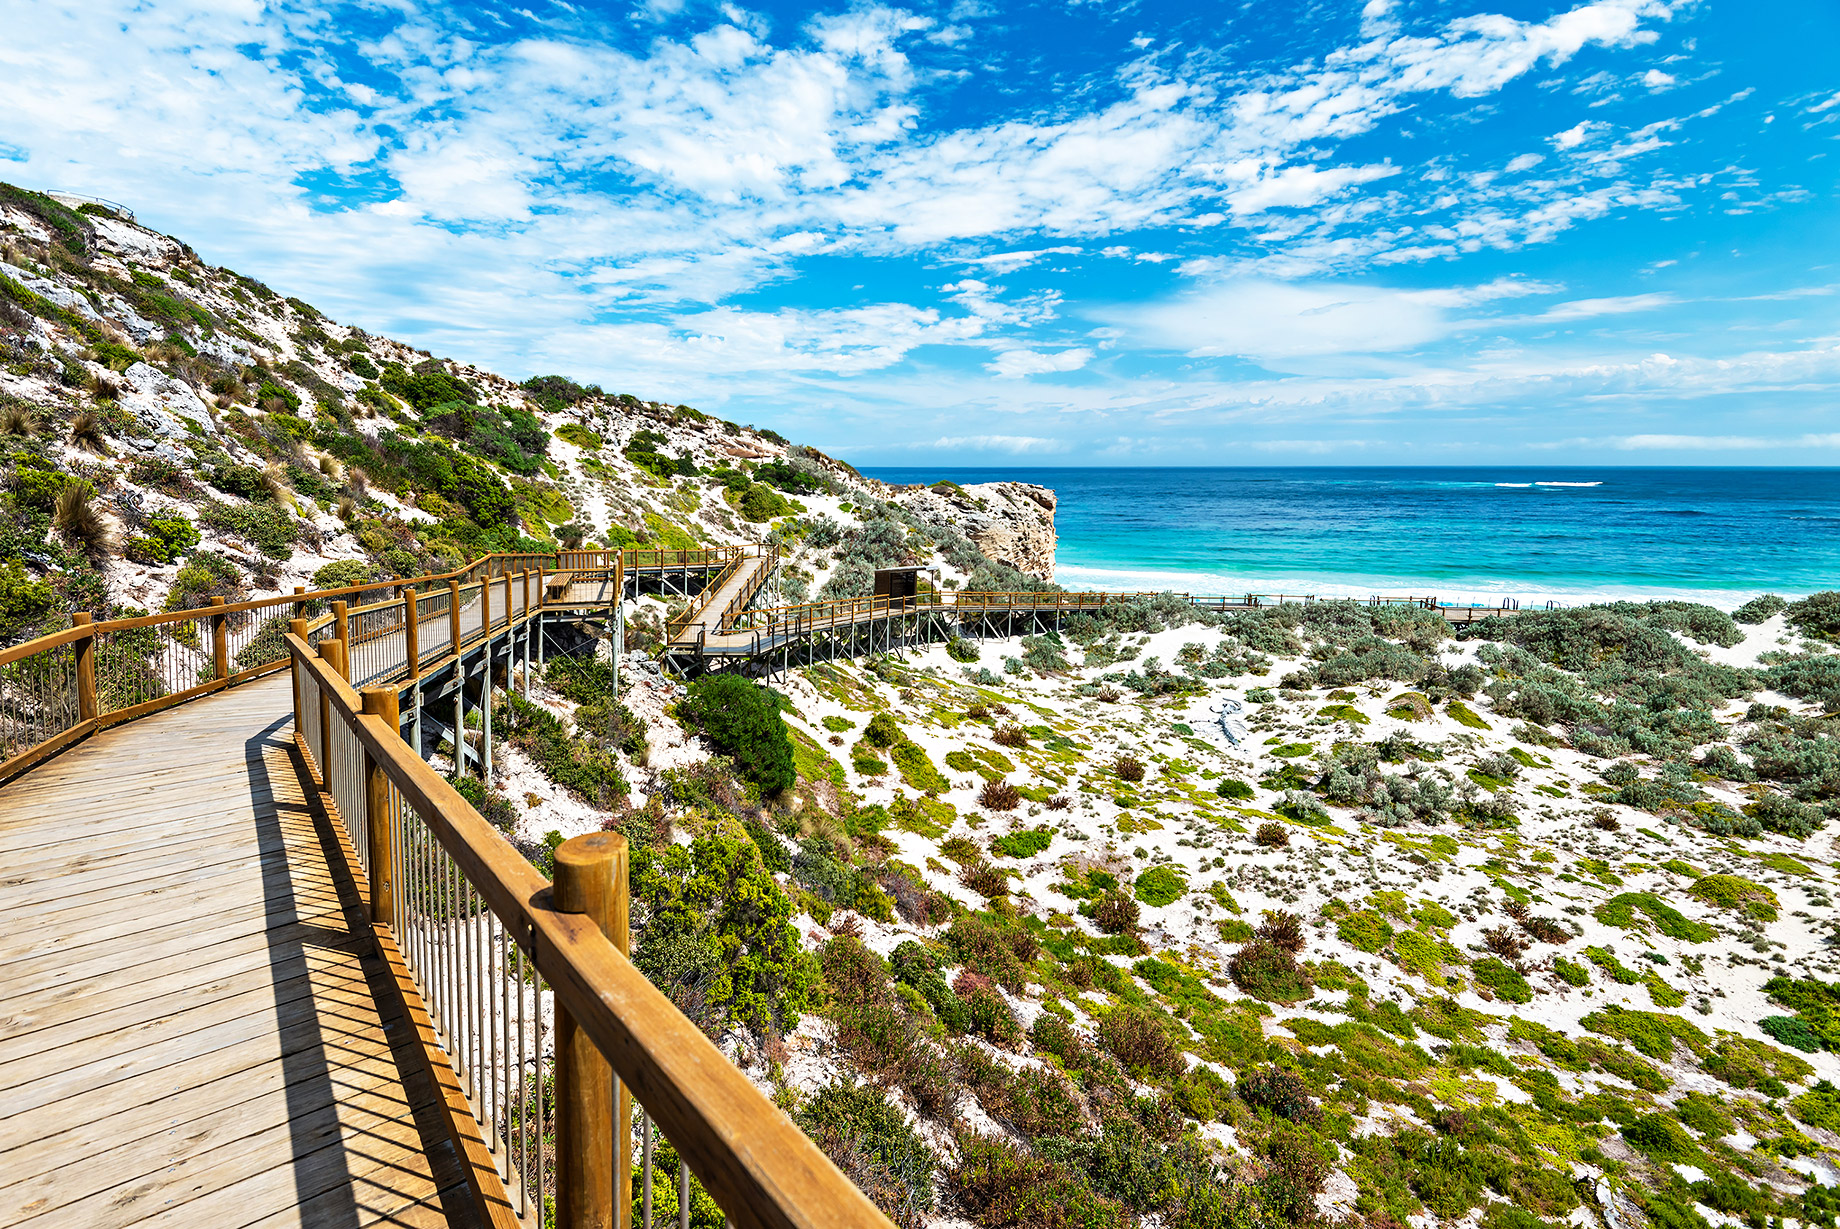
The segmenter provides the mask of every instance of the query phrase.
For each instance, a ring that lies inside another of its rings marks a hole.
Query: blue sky
[[[864,464],[1829,463],[1840,461],[1840,234],[1834,201],[1840,132],[1840,10],[1828,3],[1626,0],[1576,4],[1385,0],[1283,4],[1121,3],[759,6],[663,0],[634,5],[217,0],[209,4],[0,0],[0,179],[120,199],[209,258],[306,298],[337,318],[520,377],[549,371],[770,426]]]

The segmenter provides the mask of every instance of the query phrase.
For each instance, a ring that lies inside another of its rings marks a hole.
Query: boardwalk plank
[[[419,1043],[400,1013],[332,827],[312,809],[288,742],[289,679],[279,674],[97,735],[0,790],[0,940],[0,1226],[320,1226],[476,1224],[472,1195],[413,1049]]]

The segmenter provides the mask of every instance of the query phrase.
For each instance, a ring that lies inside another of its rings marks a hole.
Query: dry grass
[[[98,564],[114,550],[114,536],[107,522],[96,507],[86,486],[74,481],[67,484],[57,498],[52,520],[55,528],[73,548],[77,549],[93,564]]]
[[[1028,732],[1018,725],[1012,723],[1002,727],[995,731],[992,736],[993,742],[1006,747],[1019,748],[1027,746],[1029,741]]]
[[[100,454],[106,452],[106,437],[103,418],[92,411],[81,411],[72,418],[68,430],[69,439],[72,445],[89,452]]]
[[[1145,778],[1146,767],[1142,760],[1133,755],[1123,754],[1115,758],[1112,766],[1115,774],[1123,781],[1134,783],[1140,782]]]
[[[0,435],[13,435],[29,437],[36,434],[38,429],[38,417],[31,407],[23,403],[11,402],[0,406]]]
[[[1260,825],[1255,834],[1255,840],[1262,848],[1281,848],[1289,846],[1289,832],[1283,825],[1275,822],[1267,822]]]
[[[986,783],[978,795],[979,804],[987,809],[995,811],[1012,811],[1017,808],[1021,800],[1020,792],[1016,786],[1006,781],[993,780]]]
[[[1490,950],[1507,960],[1513,960],[1524,954],[1529,946],[1528,941],[1506,926],[1497,926],[1485,930],[1482,937]]]

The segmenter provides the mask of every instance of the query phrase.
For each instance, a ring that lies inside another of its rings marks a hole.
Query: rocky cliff
[[[965,485],[942,481],[931,486],[902,489],[895,500],[926,524],[957,529],[987,557],[1043,581],[1053,580],[1057,542],[1054,518],[1058,500],[1054,491],[1038,485],[1012,481]]]

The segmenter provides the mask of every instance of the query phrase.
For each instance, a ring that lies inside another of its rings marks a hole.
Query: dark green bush
[[[1736,623],[1751,625],[1759,624],[1787,608],[1788,602],[1783,598],[1774,594],[1763,594],[1743,604],[1733,612],[1733,618]]]
[[[799,1108],[794,1120],[862,1191],[901,1229],[919,1229],[935,1202],[933,1174],[939,1160],[906,1123],[905,1116],[876,1088],[839,1081],[822,1089]]]
[[[270,558],[285,560],[292,556],[294,544],[299,540],[299,524],[288,511],[272,503],[228,504],[209,500],[200,511],[199,522],[212,529],[242,539]]]
[[[200,541],[200,536],[191,521],[178,511],[149,514],[144,524],[144,533],[127,539],[123,552],[130,560],[149,565],[165,565],[175,562]]]
[[[1093,1192],[1069,1166],[1034,1156],[1010,1140],[961,1131],[957,1139],[959,1159],[949,1174],[961,1206],[984,1229],[1123,1229],[1132,1221],[1122,1204]]]
[[[1234,1089],[1241,1099],[1254,1108],[1265,1110],[1276,1116],[1294,1122],[1312,1124],[1321,1122],[1322,1114],[1312,1097],[1310,1084],[1298,1074],[1288,1069],[1274,1066],[1264,1066],[1242,1073]]]
[[[678,706],[680,716],[703,733],[719,751],[733,759],[739,772],[768,795],[790,788],[797,779],[790,736],[772,695],[739,675],[715,674],[696,680]]]
[[[1032,857],[1048,848],[1052,841],[1052,829],[1040,828],[1036,829],[1021,829],[994,839],[991,843],[992,851],[1001,856],[1018,859]]]
[[[1827,640],[1840,639],[1840,591],[1829,590],[1815,593],[1787,605],[1788,622],[1806,636]]]
[[[1137,1078],[1160,1081],[1172,1080],[1186,1071],[1186,1061],[1181,1047],[1172,1039],[1169,1029],[1158,1014],[1147,1009],[1126,1005],[1101,1013],[1098,1022],[1098,1039],[1100,1044]]]
[[[1290,1003],[1308,999],[1313,994],[1313,982],[1308,972],[1299,965],[1293,955],[1268,940],[1256,938],[1238,948],[1229,960],[1228,972],[1235,984],[1248,995],[1270,1002]]]
[[[697,1023],[716,1030],[733,1021],[761,1032],[771,1027],[790,1031],[809,1007],[820,976],[816,959],[802,950],[790,920],[793,910],[790,900],[764,867],[754,844],[741,833],[716,831],[685,846],[672,843],[656,850],[636,844],[632,852],[631,895],[647,919],[635,949],[634,962]]]

